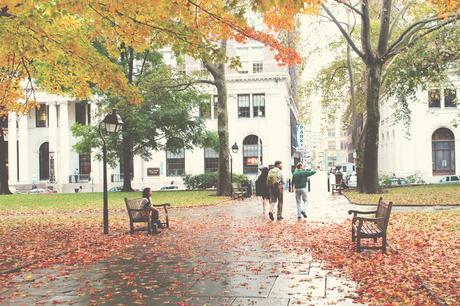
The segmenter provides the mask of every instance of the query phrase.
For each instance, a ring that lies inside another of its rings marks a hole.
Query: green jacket
[[[307,183],[307,178],[310,176],[314,175],[316,172],[317,171],[312,171],[306,170],[296,169],[293,175],[292,182],[293,186],[296,188],[305,188]]]

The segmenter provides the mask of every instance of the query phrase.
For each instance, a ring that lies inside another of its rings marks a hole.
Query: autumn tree
[[[368,193],[375,193],[379,191],[378,176],[378,142],[380,117],[379,104],[384,73],[391,61],[412,48],[419,41],[428,35],[448,25],[457,23],[460,11],[460,3],[455,0],[431,0],[423,2],[414,1],[370,0],[322,0],[310,7],[333,22],[356,56],[364,63],[366,70],[366,115],[363,158],[363,172],[362,191]],[[286,14],[288,9],[297,6],[297,12],[305,12],[304,1],[289,0],[278,3],[277,15]],[[346,25],[341,20],[348,10],[356,20],[360,30],[360,34],[354,35],[349,32]],[[267,0],[260,0],[261,3],[271,3]]]
[[[357,160],[358,174],[362,172],[363,176],[359,175],[360,189],[365,192],[370,192],[369,181],[369,165],[378,166],[369,162],[374,153],[374,148],[370,151],[371,144],[378,142],[378,131],[375,139],[371,137],[378,127],[378,101],[383,97],[395,97],[396,120],[403,121],[406,125],[410,124],[410,112],[407,103],[414,98],[417,90],[424,89],[434,82],[447,82],[447,72],[453,63],[458,63],[460,51],[457,42],[460,34],[456,22],[458,15],[454,15],[443,19],[437,16],[433,17],[435,23],[419,21],[411,24],[419,24],[420,29],[414,29],[414,35],[409,38],[403,38],[408,29],[407,24],[398,20],[406,15],[419,17],[421,6],[412,6],[407,2],[405,6],[396,6],[397,10],[392,16],[391,33],[399,33],[397,40],[390,44],[381,56],[375,50],[371,52],[379,61],[383,61],[381,67],[372,61],[364,61],[360,58],[351,60],[349,49],[353,47],[347,39],[336,60],[322,70],[316,81],[317,86],[323,90],[323,102],[329,110],[339,107],[343,107],[343,101],[350,101],[346,114],[350,116],[347,121],[353,125],[353,143],[357,153]],[[367,116],[364,133],[357,135],[356,125],[358,112],[364,112]],[[382,11],[375,3],[368,6],[371,13],[368,14],[370,24],[379,24],[379,15],[374,14]],[[373,45],[381,39],[382,33],[374,31],[368,34]],[[369,88],[370,84],[376,85],[376,81],[378,86],[378,94],[375,98]],[[376,80],[375,71],[370,68],[374,63],[380,71]],[[364,24],[354,26],[361,31],[360,38],[362,38]],[[349,40],[358,35],[347,30]],[[350,75],[350,71],[357,71],[356,76]],[[402,50],[397,44],[406,45]],[[377,121],[369,123],[371,117]],[[375,101],[375,105],[370,105],[371,101]],[[355,91],[362,94],[354,95]],[[425,4],[424,9],[428,8]]]
[[[204,58],[213,63],[223,63],[228,59],[216,47],[216,42],[229,39],[244,41],[249,38],[257,39],[278,51],[277,60],[286,63],[295,63],[300,61],[295,51],[285,47],[270,34],[254,31],[246,22],[240,8],[248,7],[245,1],[219,1],[209,2],[188,0],[172,1],[159,1],[154,5],[148,0],[135,0],[127,2],[99,1],[94,0],[74,1],[65,0],[54,2],[45,1],[27,2],[9,0],[2,3],[0,7],[0,39],[10,42],[0,47],[1,87],[5,90],[0,102],[6,112],[14,110],[5,107],[13,103],[17,103],[17,94],[23,95],[23,89],[19,84],[25,80],[39,80],[40,89],[51,93],[64,94],[82,99],[89,98],[95,88],[105,93],[117,92],[130,103],[140,103],[140,95],[120,69],[110,58],[120,59],[123,54],[119,44],[124,44],[137,52],[141,52],[151,47],[170,46],[177,52],[185,53],[197,58]],[[110,57],[102,56],[92,44],[96,41],[103,44]],[[26,113],[34,104],[33,100],[23,99]]]
[[[118,108],[124,123],[121,146],[117,135],[112,135],[108,140],[108,159],[111,165],[115,166],[120,159],[124,164],[124,182],[131,182],[132,167],[126,167],[135,155],[147,160],[152,159],[152,152],[166,149],[166,143],[169,139],[168,150],[188,149],[205,144],[208,136],[202,120],[198,117],[197,110],[203,104],[209,102],[209,96],[200,92],[193,80],[179,73],[175,73],[163,63],[161,55],[153,50],[147,50],[140,54],[133,54],[140,68],[133,72],[133,80],[142,95],[143,103],[137,104],[129,104],[123,99],[116,95],[111,95],[97,103],[100,110]],[[91,126],[75,124],[72,128],[73,135],[77,137],[78,141],[74,147],[77,152],[85,153],[102,146],[102,142],[98,136],[98,125]],[[124,188],[128,185],[124,184]]]

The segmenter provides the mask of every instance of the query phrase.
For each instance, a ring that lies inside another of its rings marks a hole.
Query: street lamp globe
[[[113,109],[111,114],[107,114],[105,118],[103,119],[102,124],[106,133],[116,133],[120,131],[121,131],[123,124],[121,117],[117,114],[116,109]]]
[[[233,153],[237,153],[239,149],[239,148],[236,142],[232,145],[232,147],[231,148]]]

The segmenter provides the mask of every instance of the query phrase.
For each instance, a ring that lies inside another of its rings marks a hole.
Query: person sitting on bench
[[[157,230],[163,228],[163,226],[159,220],[159,211],[153,207],[151,200],[152,193],[151,188],[147,187],[143,189],[142,195],[143,199],[141,203],[142,210],[143,209],[149,209],[151,212],[151,220],[152,226],[156,226]]]

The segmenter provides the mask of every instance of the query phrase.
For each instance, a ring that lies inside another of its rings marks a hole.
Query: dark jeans
[[[158,210],[154,209],[152,209],[151,212],[151,221],[152,225],[157,224],[159,228],[160,227],[159,220],[159,214]]]

